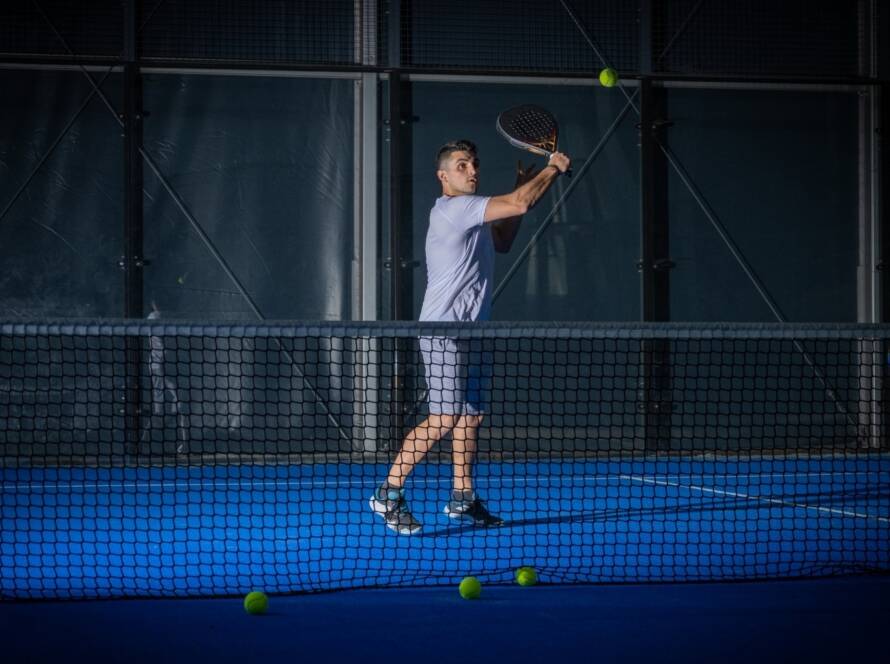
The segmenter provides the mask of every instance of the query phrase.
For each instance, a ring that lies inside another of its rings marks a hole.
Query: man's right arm
[[[555,179],[569,168],[570,160],[566,155],[557,152],[552,154],[547,166],[534,178],[509,194],[491,197],[485,209],[484,222],[490,222],[525,214],[528,209],[532,208],[549,188]]]

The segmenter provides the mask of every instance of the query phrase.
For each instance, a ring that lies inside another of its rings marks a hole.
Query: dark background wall
[[[266,318],[349,319],[353,240],[353,84],[346,80],[154,74],[145,78],[145,145]],[[151,262],[145,271],[145,299],[170,316],[181,317],[250,319],[254,315],[207,248],[154,176],[148,175],[145,190],[145,255]]]
[[[517,159],[536,160],[506,145],[493,130],[497,112],[517,103],[538,103],[554,110],[562,126],[562,145],[579,169],[627,102],[619,89],[602,89],[594,79],[605,63],[619,68],[629,94],[644,80],[658,92],[659,120],[672,123],[660,133],[783,314],[791,321],[853,321],[864,278],[878,282],[884,276],[860,261],[863,233],[879,236],[887,214],[879,202],[887,177],[879,171],[874,189],[862,189],[862,154],[873,148],[880,166],[886,63],[887,12],[877,3],[724,1],[515,3],[336,2],[248,3],[105,2],[82,7],[54,0],[5,3],[0,12],[0,281],[0,311],[6,317],[121,316],[126,289],[138,288],[144,316],[157,308],[167,317],[349,319],[358,311],[360,258],[356,243],[360,185],[374,187],[381,204],[369,226],[380,243],[370,272],[381,289],[376,318],[415,318],[425,285],[423,246],[427,214],[439,190],[430,163],[438,144],[455,137],[471,137],[482,149],[484,194],[509,191]],[[662,182],[645,181],[640,117],[632,110],[619,124],[494,305],[497,320],[628,320],[654,317],[646,299],[663,298],[661,318],[676,320],[773,320],[774,316],[679,176],[663,164]],[[125,252],[125,156],[120,123],[90,86],[81,65],[97,80],[116,114],[126,119],[125,93],[137,94],[143,115],[139,140],[164,180],[143,163],[139,278],[125,285],[119,264]],[[647,250],[647,224],[665,235],[672,264],[655,294],[646,294],[638,262]],[[512,255],[497,258],[497,282],[503,279],[568,184],[564,179],[526,218]],[[369,137],[359,134],[362,94],[379,96],[376,145],[380,164],[369,173],[358,168]],[[647,217],[640,210],[653,189],[664,205]],[[878,130],[869,135],[863,104],[872,104]],[[863,227],[865,208],[879,214]]]
[[[789,321],[855,321],[856,315],[858,244],[857,97],[856,93],[811,92],[711,91],[680,89],[668,93],[668,115],[675,125],[669,130],[670,143],[723,224]],[[670,253],[677,266],[671,273],[670,317],[675,320],[773,320],[771,312],[676,173],[669,174]]]
[[[0,85],[4,91],[0,109],[0,210],[8,209],[0,224],[0,308],[6,317],[82,316],[101,317],[121,315],[123,294],[118,263],[122,250],[123,181],[121,175],[123,158],[119,130],[96,98],[90,101],[55,149],[51,148],[90,92],[89,85],[76,72],[0,70]],[[111,76],[102,87],[109,95],[120,97],[120,76]],[[43,165],[24,189],[27,178],[48,153]],[[19,190],[23,193],[8,207]]]

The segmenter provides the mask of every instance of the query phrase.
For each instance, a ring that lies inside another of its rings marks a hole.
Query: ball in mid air
[[[607,87],[612,87],[616,85],[619,79],[618,73],[613,68],[604,68],[599,75],[599,80],[602,86]]]

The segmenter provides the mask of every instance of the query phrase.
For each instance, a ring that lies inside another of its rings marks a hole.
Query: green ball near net
[[[536,584],[538,580],[537,573],[533,567],[527,566],[519,567],[515,572],[515,579],[518,584],[523,587],[532,586]]]
[[[246,595],[243,602],[244,610],[250,615],[261,615],[267,613],[269,602],[268,596],[264,593],[259,591],[252,591]]]
[[[482,584],[476,577],[466,577],[461,582],[459,586],[459,592],[462,598],[468,600],[477,599],[481,596]]]

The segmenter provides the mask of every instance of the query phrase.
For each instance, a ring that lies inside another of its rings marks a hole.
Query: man
[[[475,145],[466,139],[448,143],[439,149],[436,160],[437,175],[442,187],[442,195],[432,208],[426,241],[427,287],[420,317],[420,321],[476,321],[490,319],[494,269],[494,250],[506,254],[515,239],[522,216],[541,198],[558,176],[569,168],[570,159],[562,153],[554,153],[541,171],[519,169],[516,189],[508,194],[490,197],[476,196],[479,166]],[[411,513],[404,495],[405,481],[414,468],[437,442],[451,432],[452,438],[453,492],[443,511],[451,518],[464,520],[483,527],[499,526],[504,522],[489,512],[475,494],[471,473],[476,449],[477,434],[485,411],[484,395],[489,377],[489,365],[464,341],[442,337],[421,337],[420,343],[429,395],[429,417],[408,434],[385,480],[369,501],[371,509],[383,518],[388,527],[401,534],[414,534],[422,527]]]

